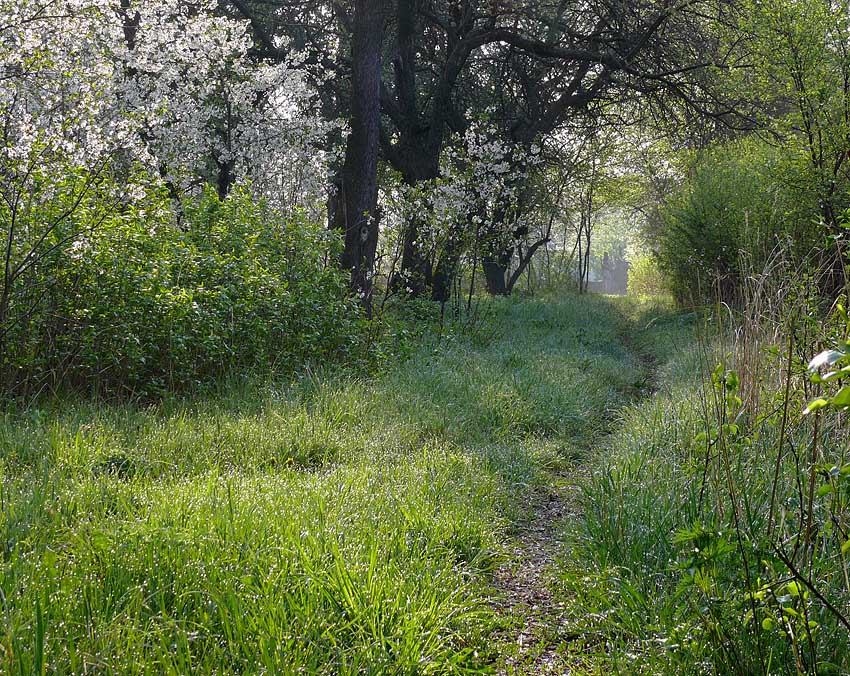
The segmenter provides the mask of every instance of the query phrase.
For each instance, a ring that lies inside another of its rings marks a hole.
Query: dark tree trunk
[[[455,278],[460,260],[461,250],[460,239],[452,236],[445,245],[434,270],[432,284],[432,300],[444,303],[450,299],[453,282]]]
[[[227,197],[235,181],[235,176],[234,174],[235,164],[232,160],[225,162],[217,162],[216,190],[219,198],[223,200]]]
[[[432,282],[432,265],[421,240],[427,235],[427,225],[421,218],[413,216],[407,224],[404,233],[400,269],[393,282],[394,288],[399,291],[404,291],[413,297],[419,297],[425,295]]]
[[[488,293],[494,296],[501,295],[507,295],[506,276],[506,268],[499,264],[496,260],[491,257],[485,257],[482,261],[482,266],[485,276],[485,280]]]
[[[527,269],[531,262],[534,255],[538,249],[548,243],[550,239],[548,231],[545,237],[537,241],[529,247],[527,251],[523,253],[521,248],[519,249],[517,269],[511,274],[507,282],[506,287],[507,294],[511,294],[513,289],[523,272]]]
[[[431,253],[427,244],[431,234],[426,213],[417,213],[412,215],[405,225],[402,237],[402,253],[399,272],[394,279],[393,286],[397,291],[405,291],[414,298],[426,295],[432,283],[432,274]],[[422,183],[435,180],[439,175],[439,157],[441,145],[430,147],[428,140],[428,136],[411,131],[402,141],[398,150],[394,155],[394,164],[401,172],[404,183],[412,189],[420,188]]]
[[[351,128],[346,147],[341,193],[338,197],[334,217],[334,226],[344,231],[344,248],[341,261],[343,267],[351,271],[351,289],[360,296],[367,311],[371,310],[374,265],[378,236],[377,207],[377,174],[379,147],[381,54],[383,34],[383,0],[356,0],[352,39],[352,63]]]
[[[419,0],[396,0],[397,55],[394,61],[395,96],[387,99],[385,111],[397,130],[397,142],[392,142],[387,135],[384,146],[387,160],[400,172],[406,185],[415,187],[439,177],[439,161],[447,130],[450,126],[456,130],[464,128],[467,122],[453,107],[454,88],[472,51],[481,45],[474,42],[473,13],[453,18],[459,22],[447,33],[443,57],[445,61],[439,64],[439,74],[425,106],[420,105],[417,72],[424,69],[418,41],[423,40],[424,28],[420,21],[423,6]],[[426,218],[413,217],[404,231],[400,270],[393,287],[407,289],[412,296],[425,295],[434,282],[430,252],[424,242],[430,234]]]
[[[500,253],[498,256],[487,255],[482,258],[482,268],[485,275],[485,280],[488,293],[494,296],[504,296],[509,295],[508,280],[508,271],[513,255],[513,251]]]
[[[432,147],[433,141],[430,126],[423,123],[417,87],[418,0],[397,0],[396,7],[397,37],[397,55],[393,62],[398,111],[396,122],[399,132],[399,143],[388,156],[391,162],[401,173],[405,184],[413,188],[438,176],[441,141]],[[423,215],[416,214],[406,223],[402,238],[402,252],[398,274],[393,278],[392,285],[394,289],[418,297],[426,294],[432,282],[432,273],[430,260],[424,241],[428,234],[428,226]]]
[[[500,203],[494,210],[491,222],[483,229],[481,242],[485,252],[482,258],[482,267],[485,277],[487,291],[492,295],[509,295],[508,280],[508,271],[514,255],[514,247],[503,244],[502,233],[506,226],[506,221],[508,217],[508,206]]]

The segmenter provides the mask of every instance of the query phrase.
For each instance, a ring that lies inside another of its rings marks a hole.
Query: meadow
[[[472,330],[427,331],[402,365],[368,376],[333,372],[303,375],[290,381],[234,381],[200,397],[173,397],[156,404],[113,404],[74,399],[5,412],[0,425],[3,623],[0,632],[0,666],[9,674],[80,673],[129,674],[185,673],[436,674],[487,672],[498,665],[502,648],[492,635],[513,621],[494,610],[492,571],[506,559],[506,546],[528,517],[525,496],[588,453],[641,382],[642,365],[622,341],[627,320],[605,300],[568,294],[543,300],[495,301]]]

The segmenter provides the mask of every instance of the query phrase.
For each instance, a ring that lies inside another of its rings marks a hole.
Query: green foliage
[[[642,255],[631,261],[628,279],[628,294],[640,298],[654,298],[661,297],[669,293],[663,276],[655,259],[649,255]]]
[[[607,635],[617,648],[599,657],[609,671],[621,669],[630,673],[706,673],[729,674],[776,673],[845,673],[850,667],[846,568],[848,512],[846,433],[837,426],[802,415],[810,388],[804,364],[794,357],[786,363],[783,348],[756,349],[739,336],[748,329],[736,327],[739,343],[731,343],[731,334],[702,329],[703,340],[695,340],[693,322],[665,315],[640,320],[647,327],[639,337],[643,350],[658,360],[657,394],[626,411],[624,426],[600,453],[583,493],[584,517],[573,539],[577,560],[565,567],[565,595],[577,594],[576,623],[585,635]],[[795,340],[809,345],[833,333],[833,323],[817,321],[815,314],[795,331]],[[830,351],[813,363],[815,367],[832,362],[840,368],[843,357]]]
[[[813,400],[804,411],[804,415],[826,408],[842,411],[850,407],[850,386],[843,383],[850,377],[850,340],[845,338],[836,348],[825,350],[820,353],[809,362],[808,367],[812,382],[819,384],[833,383],[838,386],[837,391],[832,391]],[[850,335],[850,318],[842,304],[837,304],[836,314],[842,322],[846,335]]]
[[[761,123],[783,140],[783,150],[796,166],[797,179],[788,185],[809,204],[814,203],[818,220],[828,229],[835,231],[839,214],[847,208],[850,197],[846,164],[850,118],[847,113],[850,102],[850,61],[845,47],[850,37],[847,2],[824,0],[767,0],[747,3],[741,28],[748,36],[751,67],[735,75],[739,90],[762,101]]]
[[[112,210],[85,202],[71,214],[61,234],[69,240],[37,265],[13,297],[4,367],[8,384],[31,391],[46,384],[54,388],[68,387],[110,394],[150,396],[211,381],[237,371],[290,371],[306,364],[331,359],[348,361],[359,358],[365,327],[356,304],[348,298],[344,275],[333,265],[338,246],[326,230],[298,218],[283,222],[261,204],[254,203],[247,190],[238,190],[222,202],[210,190],[187,205],[180,227],[174,225],[172,206],[163,194],[152,195],[141,205]],[[26,297],[35,293],[40,295],[31,312]]]
[[[700,156],[686,175],[677,196],[662,211],[661,226],[654,230],[653,243],[678,301],[697,303],[720,295],[724,301],[735,301],[744,270],[761,272],[778,244],[797,262],[807,258],[816,261],[821,271],[820,291],[834,299],[841,292],[845,279],[841,260],[832,241],[840,233],[841,215],[850,205],[850,184],[847,170],[850,97],[850,61],[845,47],[850,36],[847,2],[783,0],[761,0],[743,3],[727,37],[730,53],[744,47],[740,58],[747,68],[730,68],[723,76],[730,100],[750,101],[759,133],[726,143]]]
[[[785,185],[781,172],[792,172],[777,151],[753,139],[716,147],[698,158],[690,175],[678,194],[662,212],[661,222],[652,237],[660,268],[667,278],[676,299],[684,303],[713,299],[718,292],[725,301],[733,300],[745,269],[762,270],[777,249],[790,249],[798,255],[805,254],[818,237],[812,209]]]

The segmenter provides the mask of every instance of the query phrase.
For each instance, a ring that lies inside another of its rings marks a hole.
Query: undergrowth
[[[656,394],[624,410],[620,429],[591,460],[591,475],[582,488],[583,514],[571,538],[570,559],[561,563],[562,596],[572,604],[574,640],[569,650],[589,661],[599,673],[734,674],[830,674],[850,671],[850,640],[846,621],[850,604],[846,554],[848,547],[847,439],[839,413],[819,418],[804,411],[816,392],[808,360],[848,329],[833,322],[801,284],[792,289],[751,289],[738,315],[725,308],[703,314],[646,313],[637,316],[637,345],[656,365]],[[832,362],[842,365],[843,353],[836,353]]]

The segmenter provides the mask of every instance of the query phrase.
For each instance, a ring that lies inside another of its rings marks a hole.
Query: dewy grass
[[[624,409],[621,428],[591,456],[590,477],[583,483],[582,516],[570,533],[570,558],[562,562],[562,598],[570,603],[573,615],[571,652],[583,655],[603,673],[715,674],[848,673],[850,654],[846,630],[820,601],[792,576],[772,544],[768,520],[784,399],[772,384],[763,389],[760,416],[743,413],[718,418],[718,402],[735,395],[738,379],[715,370],[715,382],[707,374],[725,358],[732,367],[743,352],[725,338],[696,340],[694,316],[661,315],[639,323],[643,328],[635,338],[643,351],[657,360],[656,394]],[[802,477],[808,477],[807,460],[796,455],[810,452],[811,431],[802,423],[788,435],[786,458],[777,477],[776,492],[781,516],[777,528],[790,553],[806,533],[800,517]],[[845,608],[847,604],[845,564],[829,552],[836,538],[830,535],[828,506],[816,505],[815,523],[818,531],[805,573],[822,594]],[[821,427],[821,440],[830,463],[846,448],[846,435]],[[729,439],[706,446],[707,433],[717,435],[721,422]],[[798,421],[806,399],[796,395],[791,407]]]
[[[450,332],[439,345],[426,339],[404,364],[368,381],[322,375],[290,384],[235,384],[217,396],[147,407],[66,401],[0,418],[0,524],[2,611],[0,671],[12,674],[73,673],[154,674],[173,673],[456,674],[483,671],[495,660],[490,634],[498,622],[487,604],[489,575],[502,553],[509,529],[521,516],[522,494],[539,479],[541,471],[591,447],[632,386],[638,366],[617,338],[622,320],[604,300],[566,296],[555,301],[498,302],[474,338]]]

